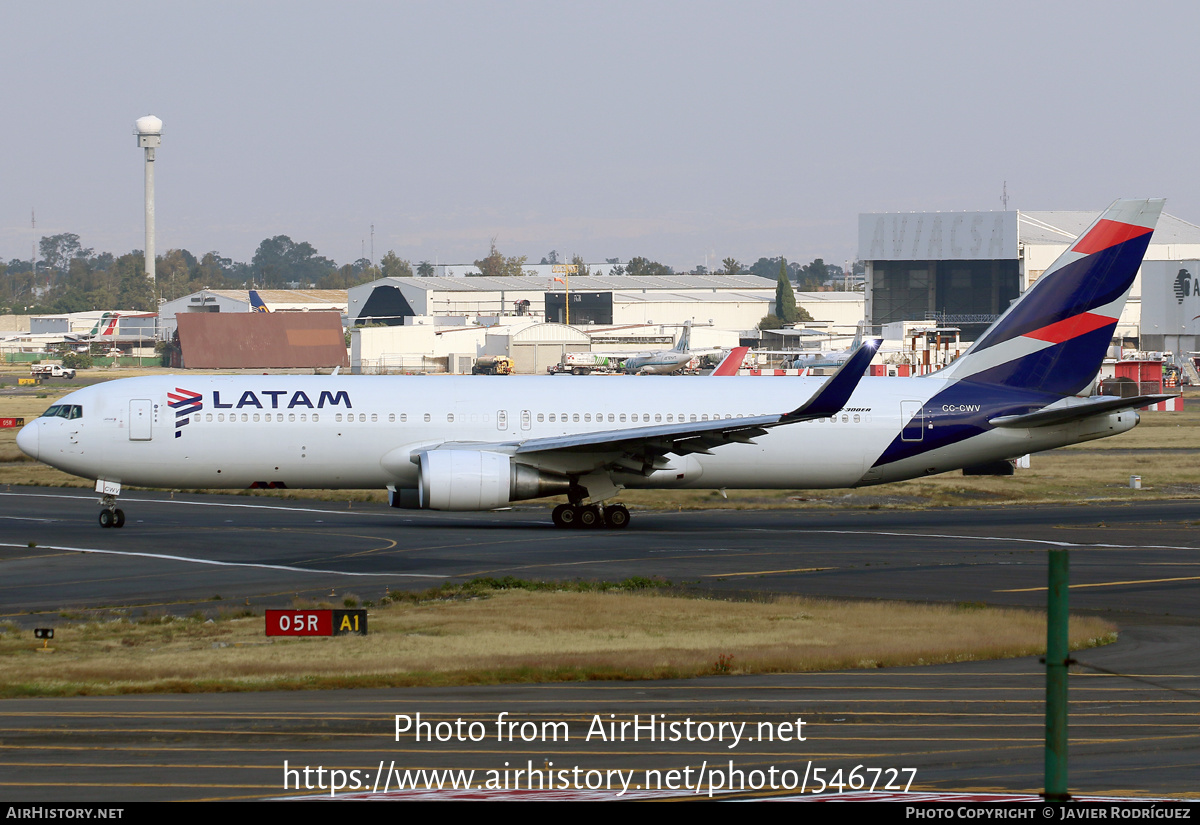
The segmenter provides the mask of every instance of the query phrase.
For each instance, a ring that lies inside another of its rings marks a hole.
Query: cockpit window
[[[41,417],[60,417],[70,419],[78,419],[82,417],[82,405],[63,405],[53,405],[44,412]]]

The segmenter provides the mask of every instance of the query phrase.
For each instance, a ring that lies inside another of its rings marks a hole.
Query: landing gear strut
[[[102,508],[98,520],[101,528],[120,528],[124,526],[125,522],[125,515],[122,510],[116,507],[116,497],[112,495],[104,495],[100,501]]]
[[[560,528],[592,528],[623,529],[628,526],[630,518],[629,510],[623,505],[619,504],[607,506],[575,504],[561,504],[554,508],[552,515],[553,524]]]

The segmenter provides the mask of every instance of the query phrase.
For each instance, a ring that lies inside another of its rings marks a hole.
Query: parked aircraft
[[[249,297],[251,302],[252,312],[268,313],[271,311],[259,295],[256,290],[252,289],[249,292]]]
[[[117,329],[118,321],[120,317],[120,313],[114,312],[104,312],[89,332],[88,335],[93,337],[100,336],[115,336]]]
[[[626,527],[630,512],[612,500],[625,488],[840,488],[885,483],[984,464],[1128,431],[1139,422],[1135,409],[1167,396],[1076,397],[1095,378],[1162,208],[1162,200],[1116,201],[951,367],[923,378],[862,377],[880,342],[868,340],[830,378],[615,379],[565,384],[548,377],[287,376],[193,375],[135,378],[97,384],[69,394],[20,431],[17,444],[27,455],[97,483],[105,528],[125,523],[116,498],[123,485],[186,487],[388,488],[393,506],[463,511],[497,509],[522,500],[566,494],[552,516],[556,525]]]
[[[686,321],[679,340],[672,349],[652,352],[646,352],[631,356],[624,360],[623,367],[626,373],[642,375],[675,373],[684,368],[688,362],[701,353],[690,352],[691,321]]]

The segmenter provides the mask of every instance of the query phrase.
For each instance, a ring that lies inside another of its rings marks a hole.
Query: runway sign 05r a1
[[[352,634],[367,635],[367,611],[362,609],[342,610],[319,609],[311,610],[292,610],[268,609],[265,614],[266,636],[331,636]]]

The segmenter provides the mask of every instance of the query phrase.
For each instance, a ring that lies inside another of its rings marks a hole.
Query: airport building
[[[928,321],[937,327],[958,327],[964,341],[972,341],[993,321],[1097,218],[1099,212],[1082,211],[874,213],[859,215],[859,258],[867,264],[866,313],[868,323],[878,328],[905,321]],[[1174,333],[1143,328],[1143,312],[1147,319],[1165,319],[1169,304],[1176,301],[1174,279],[1186,260],[1200,258],[1200,227],[1164,213],[1158,224],[1145,257],[1143,275],[1156,261],[1165,264],[1171,278],[1144,282],[1142,274],[1136,280],[1117,329],[1117,335],[1132,342],[1143,336],[1141,349],[1161,349],[1156,336]]]
[[[252,311],[248,289],[215,290],[206,289],[163,303],[160,307],[160,337],[167,340],[173,337],[176,330],[175,315],[182,313],[247,313]],[[342,317],[344,326],[347,307],[347,292],[343,290],[306,289],[302,290],[282,290],[265,289],[257,291],[260,297],[271,311],[337,311]]]
[[[569,323],[573,325],[678,324],[688,320],[728,329],[749,330],[774,309],[775,282],[753,276],[572,276],[567,286],[549,277],[467,277],[385,278],[349,289],[349,317],[351,325],[379,324],[402,325],[410,318],[425,316],[482,319],[524,315],[555,323]]]

